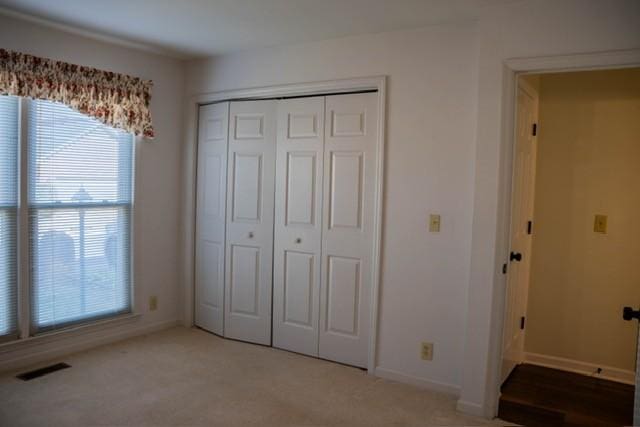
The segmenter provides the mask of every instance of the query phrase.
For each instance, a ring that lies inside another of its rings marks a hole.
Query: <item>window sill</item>
[[[99,320],[94,322],[70,326],[62,329],[47,332],[21,339],[0,343],[0,358],[3,353],[7,353],[15,351],[52,343],[63,340],[81,336],[91,333],[99,332],[122,325],[134,323],[143,316],[139,313],[129,313]]]

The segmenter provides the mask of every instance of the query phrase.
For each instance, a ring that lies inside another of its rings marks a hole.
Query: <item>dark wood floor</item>
[[[629,426],[633,423],[634,386],[568,372],[526,364],[517,366],[503,385],[499,408],[499,419],[520,424],[530,427],[545,426]]]

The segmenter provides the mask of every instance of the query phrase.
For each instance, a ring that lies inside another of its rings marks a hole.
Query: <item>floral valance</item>
[[[152,82],[134,77],[34,56],[0,49],[0,94],[28,97],[60,102],[82,113],[95,118],[108,125],[152,139],[154,134],[149,107],[151,94]]]

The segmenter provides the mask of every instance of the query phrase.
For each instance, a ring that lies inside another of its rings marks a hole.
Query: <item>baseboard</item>
[[[112,325],[69,334],[65,336],[61,333],[54,341],[32,342],[22,344],[17,340],[10,349],[5,348],[0,355],[0,372],[10,371],[19,369],[73,353],[90,349],[102,345],[111,343],[129,338],[162,330],[178,325],[178,320],[164,320],[145,324],[128,323]]]
[[[421,388],[446,394],[452,395],[458,397],[460,393],[460,387],[455,385],[430,380],[420,377],[408,375],[389,369],[378,367],[375,370],[374,375],[382,378],[403,383],[414,385]]]
[[[525,363],[572,372],[604,379],[632,385],[635,385],[635,372],[627,370],[580,361],[560,357],[526,352],[524,359]],[[594,374],[598,368],[602,369],[601,374]]]
[[[481,417],[486,417],[485,411],[483,406],[479,404],[459,399],[456,404],[456,409],[457,411],[465,414],[470,415]]]

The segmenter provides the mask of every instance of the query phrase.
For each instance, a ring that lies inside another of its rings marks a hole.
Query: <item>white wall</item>
[[[72,338],[31,347],[27,353],[19,346],[12,351],[3,351],[0,355],[0,367],[13,366],[36,360],[42,355],[49,357],[58,352],[81,347],[89,340],[96,342],[99,337],[118,336],[140,332],[174,323],[178,317],[178,224],[180,180],[180,144],[182,128],[182,101],[184,93],[184,68],[181,62],[161,56],[96,41],[4,16],[0,16],[0,46],[6,49],[132,75],[154,81],[151,104],[151,111],[157,136],[152,142],[138,142],[135,199],[134,235],[135,279],[137,309],[142,315],[138,321],[119,325],[108,332]],[[158,295],[158,311],[149,312],[147,302],[150,295]]]
[[[495,399],[498,391],[497,378],[504,297],[504,277],[499,272],[507,254],[507,223],[510,187],[502,184],[509,181],[511,152],[505,118],[508,114],[503,108],[511,94],[503,62],[511,58],[577,54],[640,48],[640,2],[633,0],[525,0],[486,10],[479,21],[478,118],[474,202],[472,257],[467,316],[467,337],[465,351],[462,393],[458,406],[461,410],[487,415],[495,414]]]
[[[378,373],[428,385],[456,393],[461,381],[470,248],[473,178],[476,89],[476,34],[473,24],[467,24],[355,37],[239,53],[191,63],[188,68],[187,89],[189,94],[280,84],[388,74],[387,138],[381,291],[381,308],[379,330]],[[439,234],[427,233],[428,212],[441,213],[443,231]],[[435,357],[431,363],[420,360],[420,341],[435,342]]]

